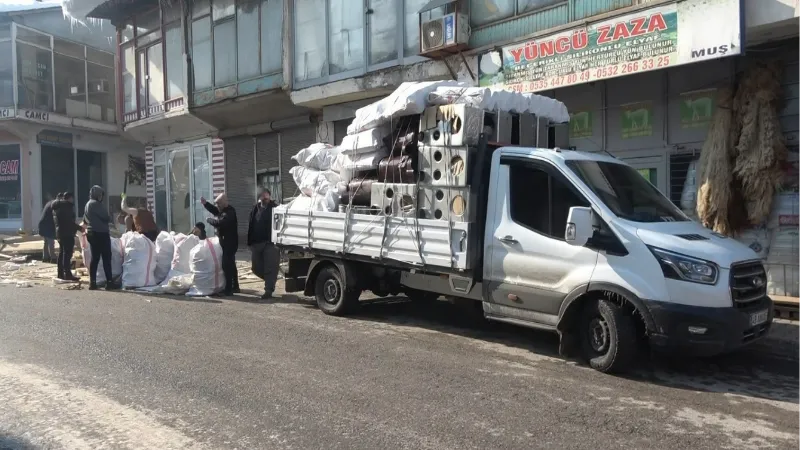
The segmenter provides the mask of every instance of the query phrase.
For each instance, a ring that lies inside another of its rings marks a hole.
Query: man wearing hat
[[[224,295],[230,295],[240,292],[236,264],[235,256],[238,249],[238,222],[235,209],[228,202],[227,196],[223,193],[218,196],[213,204],[202,197],[200,200],[205,209],[214,216],[206,221],[215,228],[222,250],[222,267],[225,277],[225,288]]]

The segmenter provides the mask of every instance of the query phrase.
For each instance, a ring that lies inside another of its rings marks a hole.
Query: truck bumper
[[[650,333],[650,342],[654,347],[670,351],[678,351],[695,356],[711,356],[731,352],[763,339],[769,332],[774,314],[773,302],[768,296],[746,308],[715,308],[681,305],[665,302],[645,301],[653,320],[654,329]]]

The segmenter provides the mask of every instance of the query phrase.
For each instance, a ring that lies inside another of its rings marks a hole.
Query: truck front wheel
[[[347,286],[343,274],[334,266],[329,266],[322,269],[316,278],[315,285],[315,295],[318,306],[325,314],[337,316],[342,316],[355,310],[359,305],[360,290]]]
[[[581,323],[581,345],[585,356],[590,366],[596,370],[606,373],[621,372],[626,370],[636,356],[638,349],[637,335],[634,318],[625,312],[621,307],[606,299],[601,298],[586,305]]]

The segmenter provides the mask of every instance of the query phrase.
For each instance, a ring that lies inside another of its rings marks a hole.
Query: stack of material
[[[124,246],[120,239],[111,237],[111,265],[113,281],[117,281],[123,273]],[[81,249],[81,256],[85,267],[89,268],[92,261],[92,253],[86,235],[80,232],[79,241]],[[102,257],[100,257],[96,275],[96,282],[101,285],[107,282],[103,265]]]
[[[338,206],[340,196],[338,190],[338,185],[341,180],[339,174],[331,169],[339,153],[339,149],[328,144],[316,143],[302,150],[292,157],[299,165],[289,170],[302,195],[298,196],[292,203],[291,209],[308,209],[320,211],[334,211]]]

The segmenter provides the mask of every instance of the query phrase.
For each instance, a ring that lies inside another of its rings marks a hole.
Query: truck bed
[[[421,267],[449,272],[469,270],[471,258],[468,253],[470,224],[465,222],[450,222],[439,220],[339,212],[292,210],[283,205],[274,209],[273,214],[280,217],[279,222],[273,231],[273,242],[280,246],[315,253],[333,253],[343,256],[354,256]]]

